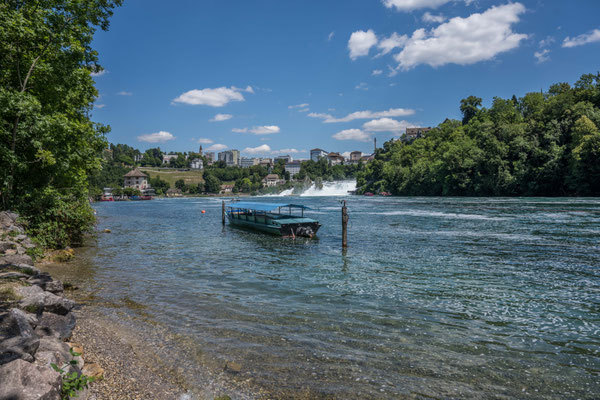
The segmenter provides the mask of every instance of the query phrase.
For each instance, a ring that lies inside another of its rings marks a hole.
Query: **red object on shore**
[[[366,192],[365,191],[364,196],[374,196],[374,194],[370,192]]]

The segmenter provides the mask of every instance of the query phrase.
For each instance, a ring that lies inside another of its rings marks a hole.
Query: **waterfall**
[[[327,182],[323,182],[322,187],[323,188],[319,188],[314,184],[309,188],[300,194],[300,196],[345,196],[349,195],[348,191],[352,191],[356,190],[356,183],[355,179],[350,181],[343,181]]]

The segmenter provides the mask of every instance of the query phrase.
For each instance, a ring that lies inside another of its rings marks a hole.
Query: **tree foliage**
[[[93,122],[89,116],[97,94],[91,73],[101,71],[96,53],[90,45],[96,28],[107,29],[113,8],[121,4],[121,0],[41,0],[37,1],[7,0],[0,3],[0,119],[0,196],[2,209],[15,209],[29,222],[30,229],[40,235],[50,229],[58,230],[46,236],[45,243],[50,246],[63,246],[79,240],[82,232],[89,228],[93,221],[91,208],[87,202],[88,176],[100,166],[100,156],[106,145],[104,137],[109,128]]]
[[[552,85],[546,93],[530,93],[518,99],[514,96],[509,100],[494,98],[490,109],[480,108],[482,99],[472,96],[461,101],[460,108],[464,121],[446,120],[421,138],[408,142],[399,140],[386,142],[363,172],[357,173],[357,183],[361,191],[388,191],[398,195],[461,195],[484,196],[560,196],[567,195],[600,196],[600,73],[583,75],[573,86],[566,83]]]

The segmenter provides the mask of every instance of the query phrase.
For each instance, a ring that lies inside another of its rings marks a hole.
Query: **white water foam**
[[[473,214],[451,213],[437,212],[433,211],[417,210],[397,210],[399,211],[376,212],[372,212],[367,214],[395,216],[396,215],[414,216],[423,217],[435,217],[455,219],[489,220],[490,221],[502,221],[508,219],[504,217],[495,217]]]
[[[356,190],[356,181],[352,180],[352,181],[325,182],[323,182],[322,188],[317,188],[315,184],[299,195],[301,196],[345,196],[349,195],[349,191],[353,191]]]

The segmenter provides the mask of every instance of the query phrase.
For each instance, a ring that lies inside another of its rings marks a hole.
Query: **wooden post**
[[[349,217],[347,213],[346,201],[344,200],[341,202],[343,203],[342,210],[342,248],[346,248],[347,246],[347,228]]]
[[[222,201],[222,224],[225,225],[225,201]]]

